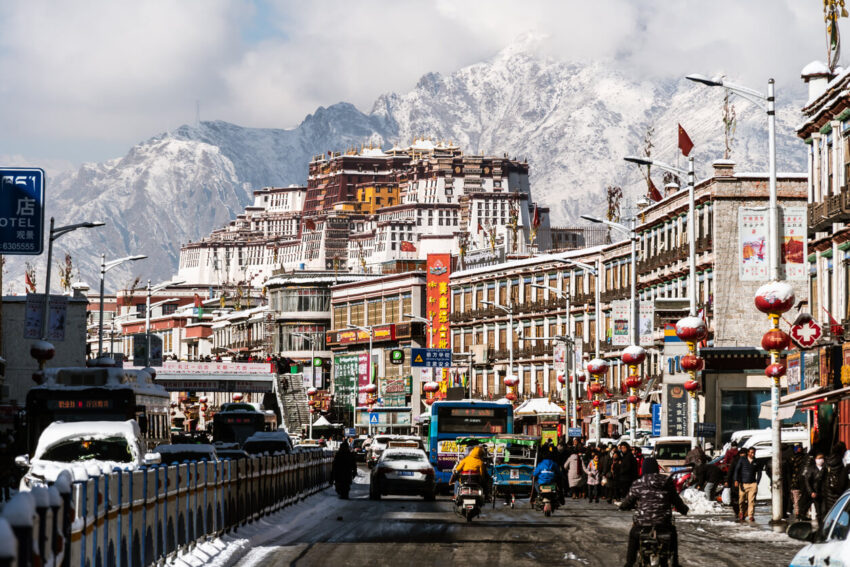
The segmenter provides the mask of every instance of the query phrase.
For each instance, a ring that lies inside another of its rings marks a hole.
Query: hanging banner
[[[766,280],[768,276],[767,238],[768,234],[768,212],[766,207],[739,207],[739,244],[738,248],[739,262],[739,280],[744,281]]]
[[[450,301],[448,288],[451,264],[451,254],[428,254],[426,265],[426,317],[431,321],[430,332],[427,347],[432,348],[447,349],[451,348],[451,342],[449,328]]]
[[[612,311],[611,318],[611,333],[612,339],[611,344],[614,346],[627,346],[630,344],[629,335],[629,319],[630,301],[620,300],[611,302]]]
[[[801,351],[794,351],[788,353],[786,360],[786,374],[788,390],[788,394],[801,391],[802,385],[802,378]]]
[[[362,353],[358,355],[358,385],[360,389],[371,384],[370,377],[370,357],[369,353]],[[358,405],[362,406],[366,404],[368,393],[358,391]]]
[[[337,404],[342,405],[350,411],[352,407],[353,395],[355,388],[358,375],[359,355],[334,356],[334,396]]]
[[[554,346],[553,351],[553,367],[556,375],[556,379],[561,376],[565,376],[566,374],[567,347],[565,342],[561,341],[557,341]]]
[[[639,342],[641,346],[652,346],[654,343],[654,305],[652,301],[641,301],[639,305]]]
[[[807,280],[807,265],[806,261],[807,255],[807,212],[805,207],[783,207],[782,221],[783,225],[782,230],[783,235],[781,256],[782,266],[785,271],[785,278],[789,280]]]

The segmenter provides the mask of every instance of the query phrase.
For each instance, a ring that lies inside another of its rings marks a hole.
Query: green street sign
[[[322,367],[323,365],[323,359],[320,357],[313,357],[312,364],[313,367]]]
[[[396,365],[403,364],[404,360],[404,353],[403,349],[393,349],[391,352],[391,363]]]

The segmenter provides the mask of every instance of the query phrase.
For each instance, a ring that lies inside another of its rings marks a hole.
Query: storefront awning
[[[780,398],[779,411],[779,420],[789,419],[796,412],[798,408],[814,403],[839,399],[850,394],[850,387],[846,387],[838,390],[824,391],[826,388],[818,386],[783,396]],[[771,420],[771,402],[769,400],[762,403],[759,415],[759,419]]]

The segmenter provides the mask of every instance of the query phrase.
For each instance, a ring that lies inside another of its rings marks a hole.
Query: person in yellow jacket
[[[489,477],[485,460],[487,457],[485,448],[481,446],[476,446],[471,449],[469,454],[458,462],[453,469],[452,476],[449,482],[451,484],[457,480],[458,476],[465,472],[477,474],[480,478],[485,492],[485,499],[489,493]]]

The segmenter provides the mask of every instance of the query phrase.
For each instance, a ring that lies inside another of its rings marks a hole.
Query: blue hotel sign
[[[43,170],[38,168],[0,168],[0,254],[9,255],[37,255],[43,252],[45,175]]]

